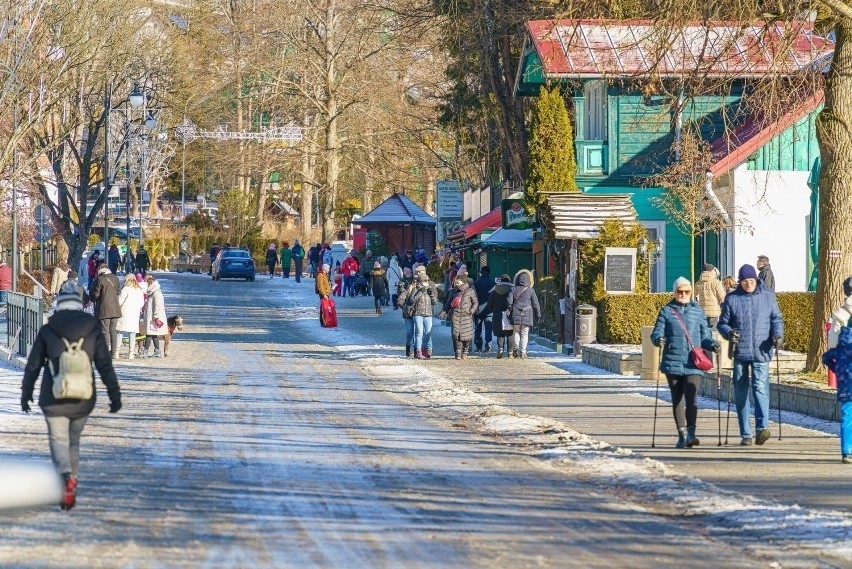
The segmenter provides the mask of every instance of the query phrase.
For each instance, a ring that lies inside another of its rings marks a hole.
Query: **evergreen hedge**
[[[654,325],[660,308],[672,299],[671,293],[655,293],[651,294],[631,294],[607,295],[598,304],[598,340],[603,343],[626,344],[639,344],[641,340],[641,327]],[[814,306],[814,292],[782,292],[777,294],[778,301],[784,321],[785,349],[797,352],[807,352],[811,335],[811,328]]]

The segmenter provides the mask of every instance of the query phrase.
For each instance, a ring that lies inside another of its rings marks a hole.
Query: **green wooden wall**
[[[785,130],[749,157],[746,165],[749,170],[806,171],[810,171],[814,161],[819,155],[815,123],[817,116],[823,107],[819,108]]]

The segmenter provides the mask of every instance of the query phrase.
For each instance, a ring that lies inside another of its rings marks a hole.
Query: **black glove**
[[[739,330],[733,329],[732,329],[729,335],[729,341],[733,343],[738,343],[741,337],[741,334]]]
[[[714,341],[711,347],[711,351],[717,354],[720,354],[722,350],[722,346],[720,342],[716,341]]]
[[[662,348],[665,344],[665,337],[661,336],[658,338],[653,342],[655,346]]]
[[[23,412],[28,413],[32,410],[28,403],[33,401],[33,396],[24,393],[21,397],[21,407]]]
[[[109,408],[109,412],[112,413],[116,413],[122,408],[122,404],[120,400],[116,400],[118,401],[111,402]]]
[[[773,339],[773,344],[776,350],[780,350],[783,346],[783,337],[781,336],[775,336]]]

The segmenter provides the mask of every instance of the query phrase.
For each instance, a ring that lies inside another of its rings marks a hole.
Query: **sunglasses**
[[[691,294],[692,291],[690,290],[678,290],[674,293],[679,295],[682,294]]]

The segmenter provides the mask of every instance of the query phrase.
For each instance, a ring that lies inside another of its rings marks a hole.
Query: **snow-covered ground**
[[[446,358],[420,362],[403,358],[399,313],[378,317],[370,312],[371,299],[338,299],[341,328],[319,329],[312,283],[214,284],[200,275],[162,275],[168,308],[183,312],[189,330],[173,344],[177,358],[118,364],[125,389],[125,409],[116,417],[99,410],[85,433],[83,499],[71,515],[96,536],[70,548],[81,558],[74,566],[188,566],[417,565],[684,566],[704,563],[719,566],[852,566],[852,512],[796,505],[796,495],[769,499],[726,490],[680,471],[676,466],[583,434],[566,421],[522,410],[484,386],[492,374],[515,373],[522,382],[528,368],[495,367],[493,360],[471,358],[462,364]],[[39,413],[24,415],[19,408],[20,371],[0,366],[0,454],[34,464],[47,464],[45,428]],[[52,511],[17,516],[12,524],[0,522],[6,546],[0,544],[0,564],[62,566],[63,557],[40,549],[33,558],[14,551],[68,517]],[[528,369],[559,368],[568,375],[650,402],[654,396],[654,385],[614,375],[534,346]],[[510,512],[547,511],[551,521],[513,522],[514,532],[488,535],[499,519],[487,514],[513,491]],[[543,476],[554,489],[563,481],[581,502],[554,511],[535,489]],[[784,423],[836,437],[838,424],[784,413]],[[103,560],[96,539],[105,539],[111,525],[130,535],[110,542],[124,548],[120,556]],[[188,553],[181,556],[156,536],[182,524]],[[98,478],[98,469],[119,476],[123,469],[109,466],[109,449],[130,468],[125,482]],[[453,513],[424,487],[472,503]],[[501,474],[486,484],[472,484],[472,465]],[[622,513],[603,525],[591,503]],[[127,493],[114,503],[91,495],[119,491]],[[448,330],[437,325],[432,332],[446,345]],[[601,541],[578,544],[587,533],[598,533]],[[380,526],[365,525],[368,518],[395,520]],[[266,539],[292,539],[299,549]],[[211,317],[197,324],[201,304]],[[615,534],[633,541],[613,547]],[[715,411],[716,401],[702,400],[702,408]],[[482,463],[484,448],[491,449],[487,463]]]

